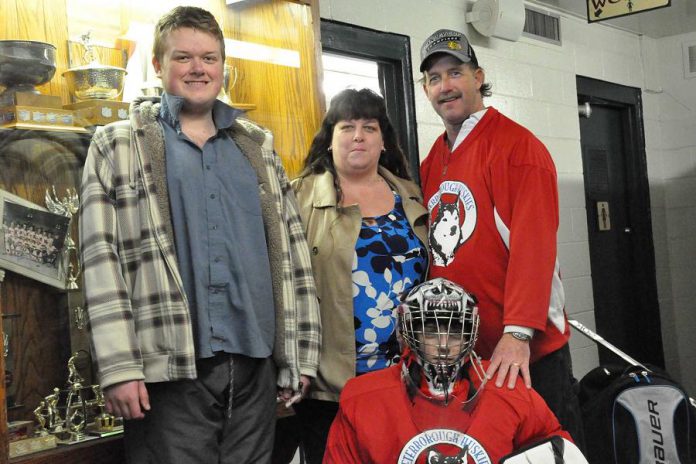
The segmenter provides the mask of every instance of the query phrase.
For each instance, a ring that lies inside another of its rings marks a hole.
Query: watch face
[[[531,340],[531,336],[521,332],[510,332],[511,335],[518,340],[527,341]]]

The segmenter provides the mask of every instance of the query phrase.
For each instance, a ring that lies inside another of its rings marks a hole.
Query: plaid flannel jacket
[[[158,122],[159,98],[144,98],[132,103],[130,120],[110,124],[98,130],[93,137],[85,164],[81,189],[80,244],[84,275],[85,302],[88,313],[92,348],[101,386],[105,387],[128,380],[155,382],[195,378],[195,350],[189,309],[177,263],[174,245],[167,187],[163,130]],[[300,374],[314,377],[317,371],[321,332],[318,305],[308,250],[295,198],[280,160],[272,149],[272,135],[249,121],[239,118],[228,131],[257,174],[268,253],[271,266],[273,294],[276,312],[276,330],[273,357],[278,370],[278,386],[297,389]]]

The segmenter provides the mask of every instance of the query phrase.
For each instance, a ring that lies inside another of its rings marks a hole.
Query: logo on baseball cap
[[[421,58],[420,71],[424,71],[426,61],[434,54],[445,53],[455,57],[464,63],[471,63],[478,67],[478,63],[474,51],[465,35],[456,31],[445,29],[440,29],[431,35],[423,44],[420,51]]]

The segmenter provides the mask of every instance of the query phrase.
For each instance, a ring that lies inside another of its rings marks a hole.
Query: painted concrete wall
[[[686,368],[696,360],[696,349],[688,347],[687,337],[696,330],[696,286],[691,282],[695,276],[696,243],[696,79],[684,79],[681,67],[681,37],[653,40],[598,24],[589,25],[584,20],[557,12],[561,16],[562,46],[524,38],[515,43],[481,36],[465,23],[465,14],[470,2],[459,0],[351,0],[320,0],[320,16],[324,18],[410,36],[413,62],[419,62],[419,47],[426,37],[439,28],[451,28],[466,33],[476,50],[479,61],[493,86],[493,96],[485,101],[534,132],[548,146],[558,169],[561,219],[558,235],[559,257],[563,273],[569,314],[594,329],[594,315],[575,78],[580,75],[643,89],[646,138],[659,295],[668,370],[696,391],[696,370]],[[414,75],[420,158],[426,156],[433,141],[444,129],[417,82],[421,76],[415,68]],[[570,339],[575,373],[579,378],[598,364],[597,350],[593,343],[578,334]]]
[[[657,258],[663,337],[665,341],[665,351],[670,372],[679,372],[682,381],[693,396],[696,391],[696,346],[693,341],[696,324],[696,220],[696,76],[686,77],[684,71],[683,44],[696,45],[696,32],[656,40],[654,47],[654,55],[649,55],[649,71],[655,74],[658,87],[649,92],[643,92],[646,111],[646,137],[650,126],[650,137],[646,141],[649,152],[652,203],[663,206],[659,216],[653,215],[653,231],[662,238]]]

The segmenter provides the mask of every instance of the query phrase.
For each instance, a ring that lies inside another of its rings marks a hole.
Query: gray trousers
[[[197,361],[198,379],[147,384],[151,405],[151,409],[143,420],[125,421],[124,442],[128,464],[219,464],[264,463],[270,462],[274,438],[277,388],[274,362],[270,358],[256,359],[239,355],[219,354],[214,357]]]

